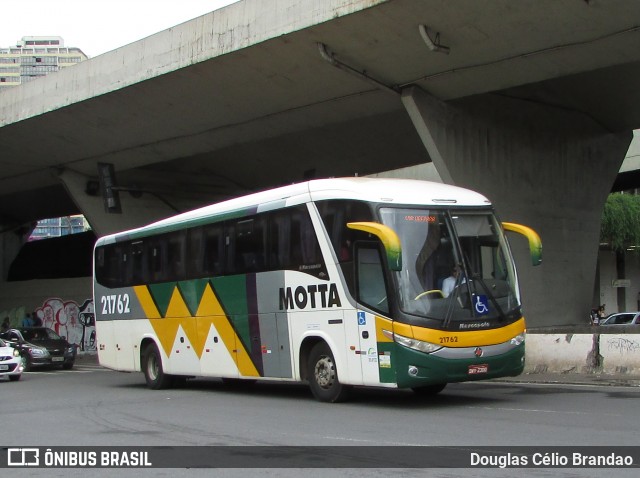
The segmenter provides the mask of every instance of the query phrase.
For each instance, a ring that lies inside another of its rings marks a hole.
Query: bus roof
[[[351,177],[347,178],[319,179],[267,190],[235,198],[193,210],[135,229],[106,236],[98,240],[98,244],[113,241],[121,238],[147,234],[158,229],[165,230],[179,226],[194,225],[214,215],[220,219],[246,216],[256,213],[304,203],[311,201],[333,199],[348,199],[401,205],[477,207],[490,205],[490,201],[479,193],[459,187],[427,181],[407,179]]]

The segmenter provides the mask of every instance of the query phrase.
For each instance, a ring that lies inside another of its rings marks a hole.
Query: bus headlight
[[[431,353],[436,351],[442,348],[442,346],[427,342],[411,338],[406,337],[398,334],[395,334],[387,330],[383,330],[383,334],[389,338],[393,339],[397,343],[408,348],[425,353]]]
[[[526,334],[524,332],[520,334],[519,334],[511,339],[510,344],[513,345],[518,346],[524,343]]]

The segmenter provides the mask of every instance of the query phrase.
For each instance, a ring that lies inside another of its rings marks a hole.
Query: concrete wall
[[[640,374],[640,332],[637,327],[613,326],[611,327],[581,327],[542,331],[528,330],[526,341],[526,354],[525,373],[584,373],[631,374],[636,375]]]
[[[0,322],[8,316],[11,327],[18,327],[22,325],[22,321],[26,313],[32,313],[39,317],[43,325],[52,329],[72,343],[78,345],[78,350],[82,352],[92,352],[96,350],[95,320],[92,293],[92,284],[91,277],[85,278],[4,282],[0,291]]]

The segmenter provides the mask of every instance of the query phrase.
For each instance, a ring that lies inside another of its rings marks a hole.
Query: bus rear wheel
[[[160,352],[155,344],[151,344],[145,348],[143,355],[142,366],[148,388],[156,390],[170,388],[172,384],[172,377],[164,373],[162,363]]]
[[[350,388],[340,383],[338,377],[338,373],[334,357],[328,345],[324,342],[320,342],[313,347],[310,353],[309,357],[307,374],[311,391],[316,399],[323,402],[337,402],[344,401],[348,396]]]

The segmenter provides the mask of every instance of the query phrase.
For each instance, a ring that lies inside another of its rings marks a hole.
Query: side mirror
[[[391,270],[398,271],[402,270],[402,253],[400,240],[394,230],[387,226],[379,223],[371,222],[353,222],[351,223],[347,223],[347,227],[351,229],[358,230],[373,234],[380,239],[384,247],[386,253],[389,266]]]
[[[503,222],[502,224],[505,231],[510,231],[515,232],[524,236],[528,239],[530,253],[533,267],[534,266],[540,265],[542,261],[542,244],[539,235],[532,229],[526,226],[514,223]]]

